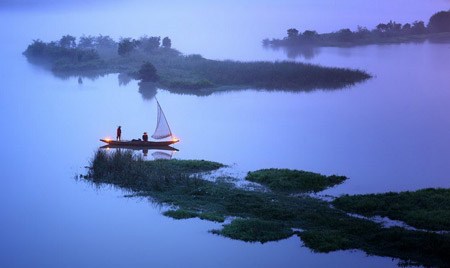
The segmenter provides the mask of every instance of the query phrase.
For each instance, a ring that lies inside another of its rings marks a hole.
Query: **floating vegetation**
[[[85,178],[98,184],[110,184],[132,192],[139,196],[145,196],[154,202],[171,206],[176,208],[163,213],[167,216],[177,219],[197,217],[203,219],[221,222],[228,218],[232,221],[219,230],[211,230],[212,233],[238,240],[261,243],[283,239],[297,234],[306,246],[317,252],[326,252],[351,249],[360,249],[369,254],[399,258],[406,264],[413,264],[429,266],[446,266],[450,261],[450,235],[437,233],[408,230],[399,227],[387,228],[369,220],[351,216],[346,212],[331,206],[331,203],[304,195],[292,196],[289,191],[253,191],[235,187],[235,185],[222,180],[214,182],[201,179],[199,173],[213,170],[224,166],[219,163],[207,161],[187,160],[167,160],[145,161],[126,151],[107,152],[98,151],[93,158],[89,172]],[[450,198],[448,195],[444,195],[447,203]],[[268,181],[276,181],[273,177]],[[271,175],[276,176],[276,172]],[[315,174],[319,177],[323,175]]]
[[[354,195],[353,196],[345,195],[338,198],[333,201],[333,205],[340,209],[350,212],[360,214],[366,216],[384,216],[394,220],[399,220],[404,222],[411,226],[421,229],[434,230],[438,231],[443,230],[450,231],[450,189],[425,189],[409,193],[409,191],[397,193],[392,192],[380,194]]]
[[[316,173],[303,171],[284,169],[263,169],[257,171],[249,172],[245,179],[247,180],[265,185],[274,191],[297,192],[318,192],[342,183],[349,178],[342,176],[335,176],[337,175],[327,176]]]

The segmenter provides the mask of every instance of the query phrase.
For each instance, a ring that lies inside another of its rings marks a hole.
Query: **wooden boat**
[[[108,144],[109,145],[104,145],[112,148],[129,147],[135,147],[139,149],[149,148],[168,147],[172,144],[176,143],[179,141],[178,139],[165,141],[148,141],[134,140],[128,141],[122,140],[124,141],[119,141],[107,139],[100,139],[100,142],[101,141]]]
[[[169,146],[170,145],[179,142],[179,139],[174,137],[168,124],[167,120],[161,107],[157,99],[157,123],[156,128],[154,133],[151,137],[157,140],[157,141],[130,140],[120,140],[120,141],[109,139],[99,139],[103,142],[108,144],[106,146],[112,148],[118,148],[141,149],[149,149],[156,148],[154,149],[178,150]],[[159,140],[161,139],[170,138],[169,140]]]

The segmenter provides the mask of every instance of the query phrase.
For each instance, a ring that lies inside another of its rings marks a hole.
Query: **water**
[[[339,7],[331,1],[333,9],[325,8],[324,2],[308,1],[301,4],[283,2],[282,8],[268,1],[256,6],[234,2],[210,5],[196,3],[183,9],[160,4],[155,6],[126,5],[118,2],[106,6],[102,0],[90,7],[70,5],[18,7],[1,6],[0,18],[2,38],[0,71],[2,78],[0,101],[0,122],[4,153],[1,159],[2,183],[0,212],[3,216],[0,222],[0,263],[2,267],[188,267],[292,267],[349,266],[386,267],[396,265],[390,258],[370,257],[359,251],[314,254],[296,237],[261,245],[235,241],[209,234],[207,230],[219,228],[220,224],[197,220],[175,221],[161,215],[160,208],[144,200],[122,198],[124,193],[116,189],[98,189],[73,177],[84,172],[94,151],[101,145],[98,139],[115,133],[116,125],[122,125],[124,138],[137,138],[145,131],[152,133],[156,118],[155,99],[144,99],[135,81],[120,86],[116,73],[94,80],[84,79],[81,85],[73,78],[62,80],[39,67],[29,64],[21,53],[32,39],[54,40],[65,34],[105,34],[136,37],[145,33],[171,36],[175,48],[187,53],[199,53],[209,58],[244,60],[279,60],[290,59],[283,51],[264,50],[260,45],[261,38],[283,36],[285,29],[295,24],[324,31],[361,24],[370,27],[394,16],[386,11],[389,1],[379,5],[369,17],[354,15],[341,20],[338,15],[349,7],[362,8],[356,0]],[[328,194],[382,192],[420,189],[426,187],[450,187],[450,107],[449,44],[432,44],[427,43],[343,48],[320,48],[306,58],[301,55],[294,60],[333,66],[360,68],[374,75],[374,79],[343,90],[305,93],[270,92],[251,90],[218,93],[204,97],[176,95],[159,88],[157,95],[174,132],[181,138],[175,158],[184,159],[207,159],[229,164],[241,172],[270,167],[303,169],[326,174],[339,174],[351,177],[345,184],[324,192]],[[401,22],[427,18],[436,11],[448,8],[448,2],[438,1],[432,5],[424,1],[418,1],[396,17]],[[295,8],[309,9],[311,13],[298,20],[293,16]],[[334,19],[326,23],[316,17],[322,10]],[[225,11],[235,14],[236,20],[223,15]],[[248,16],[250,10],[262,16]]]

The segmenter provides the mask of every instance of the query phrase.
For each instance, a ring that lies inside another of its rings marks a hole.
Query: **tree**
[[[293,28],[287,30],[288,38],[291,39],[297,38],[299,34],[299,31],[297,29]]]
[[[344,29],[342,29],[337,32],[337,36],[340,41],[351,41],[353,37],[353,33],[350,29],[346,28]]]
[[[66,35],[62,37],[59,42],[59,45],[64,48],[75,48],[76,46],[76,38],[74,36],[68,35]]]
[[[161,38],[159,37],[150,37],[144,36],[139,39],[139,45],[143,50],[150,51],[154,50],[160,47],[160,42]]]
[[[426,29],[423,21],[415,21],[412,26],[411,28],[411,32],[414,34],[422,34],[426,33]]]
[[[405,23],[407,24],[404,24],[402,28],[402,32],[407,34],[410,33],[411,29],[411,24],[409,23]]]
[[[430,32],[436,33],[439,32],[450,32],[450,10],[448,11],[441,11],[436,13],[431,17],[427,26]]]
[[[123,38],[119,43],[118,50],[118,54],[122,56],[126,55],[130,53],[135,49],[137,45],[137,41],[133,39],[129,38]]]
[[[397,22],[391,20],[387,25],[386,23],[387,30],[397,32],[401,30],[401,26],[403,26],[399,23],[395,23]]]
[[[154,65],[149,62],[145,62],[141,67],[138,72],[138,76],[141,81],[144,82],[153,82],[157,81],[159,77],[158,78],[156,67],[155,69]]]
[[[165,48],[171,48],[171,39],[169,37],[165,37],[162,41],[162,46]]]
[[[306,39],[310,40],[317,36],[317,32],[312,30],[305,30],[303,33],[303,37]]]
[[[87,37],[83,35],[79,40],[78,45],[79,48],[87,49],[91,49],[96,47],[95,46],[94,40],[95,40],[93,36],[87,36]]]
[[[388,28],[388,26],[386,24],[382,23],[378,24],[378,26],[377,24],[376,29],[381,32],[385,32]]]
[[[357,31],[354,33],[357,38],[362,39],[366,38],[370,36],[370,31],[365,27],[358,25],[357,27]]]
[[[98,49],[99,48],[113,48],[117,45],[116,43],[111,37],[107,36],[100,35],[95,38],[95,43]]]
[[[24,53],[25,55],[30,56],[44,56],[45,53],[47,48],[47,44],[42,41],[38,39],[37,40],[33,40],[33,43],[29,45]]]

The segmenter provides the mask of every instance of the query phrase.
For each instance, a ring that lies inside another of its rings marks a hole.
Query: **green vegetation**
[[[431,17],[426,27],[424,21],[415,21],[411,23],[401,24],[391,20],[387,23],[381,23],[377,25],[375,29],[369,30],[365,27],[358,26],[356,31],[352,31],[347,28],[330,33],[319,34],[313,30],[307,30],[302,33],[294,28],[287,29],[287,36],[282,39],[263,39],[263,46],[280,47],[319,46],[348,46],[374,44],[387,43],[422,42],[426,40],[443,40],[450,41],[450,10],[448,11],[442,11],[435,14]]]
[[[40,40],[35,40],[29,45],[24,54],[30,62],[48,66],[57,76],[85,76],[94,77],[111,73],[125,73],[130,77],[146,82],[157,82],[158,86],[175,92],[195,94],[203,94],[215,90],[248,88],[249,87],[265,89],[290,90],[294,91],[299,90],[306,91],[316,89],[337,89],[367,80],[371,76],[363,71],[341,68],[330,68],[314,65],[291,62],[254,62],[222,61],[206,59],[199,55],[183,55],[176,50],[171,48],[172,44],[170,38],[164,38],[161,46],[160,37],[143,37],[139,39],[123,38],[117,43],[108,37],[82,37],[77,45],[75,36],[65,36],[60,41],[46,43]]]
[[[274,241],[284,239],[289,237],[293,235],[294,233],[291,228],[279,222],[269,221],[257,219],[237,219],[229,224],[224,225],[224,228],[220,230],[212,230],[211,233],[222,235],[230,238],[244,241],[249,242],[260,242],[262,243],[270,241]]]
[[[303,171],[284,169],[264,169],[252,172],[249,172],[246,177],[247,180],[259,183],[265,185],[275,191],[298,192],[318,192],[342,183],[347,179],[347,177],[334,175],[330,176],[321,175],[321,174]]]
[[[370,254],[398,258],[410,264],[418,264],[428,266],[446,266],[450,261],[450,235],[427,232],[406,230],[402,228],[384,228],[379,224],[368,220],[352,217],[342,210],[332,207],[329,202],[303,195],[294,197],[284,192],[272,192],[252,191],[236,187],[234,184],[221,180],[213,182],[202,179],[198,173],[214,170],[224,165],[208,161],[186,160],[168,160],[144,161],[127,151],[118,151],[112,152],[98,151],[92,160],[89,172],[85,178],[97,184],[113,185],[132,192],[136,196],[147,196],[154,202],[166,204],[178,208],[164,213],[165,215],[178,219],[195,217],[221,222],[227,217],[231,217],[231,223],[225,225],[223,229],[210,231],[216,234],[245,241],[261,242],[274,241],[298,234],[306,246],[317,252],[326,252],[349,249],[360,249]],[[303,231],[293,231],[294,227]],[[450,199],[447,194],[446,203]]]
[[[413,227],[430,230],[445,230],[450,231],[450,189],[425,189],[413,192],[388,193],[380,194],[356,195],[353,196],[345,195],[338,198],[333,201],[333,205],[340,209],[350,212],[360,214],[366,216],[376,216],[376,215],[388,217],[391,219],[402,221]]]
[[[191,211],[181,210],[183,209],[179,209],[177,210],[170,210],[163,213],[166,216],[170,217],[174,219],[183,219],[194,218],[198,217],[199,214]]]

